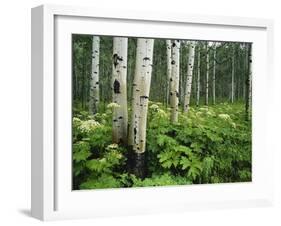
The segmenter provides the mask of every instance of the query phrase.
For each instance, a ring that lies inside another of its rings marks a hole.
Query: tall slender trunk
[[[166,40],[166,47],[167,63],[167,89],[166,93],[167,91],[166,102],[167,106],[169,105],[169,101],[170,87],[171,71],[171,40]]]
[[[91,114],[94,114],[98,112],[98,107],[100,99],[99,94],[99,60],[100,38],[97,36],[93,36],[92,45],[92,69],[91,74],[90,91],[89,110]]]
[[[209,90],[209,52],[208,41],[206,44],[206,88],[205,86],[206,90],[205,103],[208,107]]]
[[[127,56],[128,42],[128,38],[113,38],[113,54],[112,77],[112,81],[111,85],[112,89],[112,98],[113,102],[118,104],[120,107],[113,108],[113,122],[112,127],[113,139],[113,143],[120,143],[127,144],[128,115],[127,108]]]
[[[198,58],[197,63],[197,83],[196,98],[196,104],[197,108],[199,106],[200,96],[200,58],[201,60],[200,55],[200,47],[198,44],[198,49],[197,60]]]
[[[85,47],[83,44],[83,55],[82,60],[83,58],[82,65],[82,81],[81,88],[80,93],[81,91],[81,96],[82,108],[85,109],[86,101],[86,97],[85,93],[86,87],[86,54]]]
[[[134,79],[133,84],[132,112],[129,139],[129,145],[131,145],[134,153],[134,173],[140,177],[144,177],[144,156],[146,144],[146,134],[147,116],[149,95],[150,89],[152,70],[153,59],[153,55],[154,39],[147,39],[139,38],[137,42],[136,63]]]
[[[245,108],[246,112],[246,119],[249,120],[250,120],[251,116],[251,112],[252,98],[252,44],[249,43],[248,46],[248,65],[246,87],[247,88],[246,95],[246,104]]]
[[[216,43],[214,47],[213,58],[213,73],[212,84],[212,88],[213,104],[217,103],[216,102]]]
[[[231,72],[232,76],[231,77],[231,103],[234,103],[234,90],[235,82],[234,84],[235,80],[234,82],[235,70],[235,49],[233,44],[232,62],[232,68]]]
[[[184,112],[188,112],[189,108],[191,92],[192,82],[193,72],[194,66],[195,48],[195,42],[193,41],[191,41],[189,47],[188,64],[187,75],[186,84],[184,100]]]
[[[180,60],[180,41],[178,40],[173,40],[172,43],[172,59],[171,63],[172,73],[171,81],[170,86],[171,84],[170,101],[172,103],[170,103],[172,111],[171,114],[171,121],[172,123],[176,123],[178,121],[179,97],[179,80]]]

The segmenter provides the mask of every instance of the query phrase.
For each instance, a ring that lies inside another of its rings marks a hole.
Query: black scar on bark
[[[120,85],[119,81],[115,79],[113,86],[114,92],[115,93],[120,93]]]
[[[133,86],[137,86],[137,84],[133,83]]]
[[[173,66],[175,64],[175,60],[172,60],[171,63]]]
[[[171,91],[170,93],[171,97],[173,94]]]
[[[94,73],[95,74],[97,74],[96,70]]]
[[[113,122],[117,122],[119,120],[115,119],[114,118]]]
[[[175,47],[176,45],[174,41],[172,44],[172,47]]]
[[[144,57],[143,59],[144,61],[149,60],[151,59],[148,57]]]
[[[114,67],[115,69],[118,64],[118,54],[114,54],[113,57],[113,61]]]
[[[119,116],[119,119],[123,119],[123,117],[121,116]]]
[[[99,84],[99,82],[96,82],[96,84]]]
[[[136,141],[137,130],[135,126],[134,129],[134,141]]]
[[[140,98],[146,99],[150,98],[147,96],[140,96]]]
[[[113,53],[113,62],[115,69],[118,64],[119,64],[118,61],[123,61],[123,58],[118,56],[119,55],[115,53],[114,55]]]
[[[170,78],[170,82],[174,81],[172,80],[174,79]]]
[[[179,97],[179,93],[177,91],[176,93],[176,97]]]

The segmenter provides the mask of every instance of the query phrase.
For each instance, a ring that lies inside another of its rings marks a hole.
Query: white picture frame
[[[266,139],[267,129],[266,122],[268,115],[264,100],[269,97],[271,88],[273,49],[273,24],[271,20],[247,18],[172,14],[147,12],[129,12],[54,5],[44,5],[32,9],[32,176],[32,194],[31,209],[32,216],[42,220],[49,220],[152,213],[193,210],[198,209],[260,206],[271,205],[273,201],[273,179],[269,176],[273,170],[272,152]],[[257,77],[253,78],[253,181],[249,183],[175,186],[165,187],[71,191],[71,152],[69,115],[71,110],[71,106],[68,95],[71,88],[69,60],[71,56],[69,38],[71,33],[147,37],[241,41],[253,42],[253,74]],[[60,134],[69,134],[65,136]]]

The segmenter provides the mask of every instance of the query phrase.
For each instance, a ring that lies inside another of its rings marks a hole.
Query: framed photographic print
[[[200,209],[270,205],[272,201],[272,178],[268,176],[272,169],[272,154],[266,139],[266,120],[269,114],[264,104],[271,86],[272,39],[273,21],[260,19],[168,14],[140,12],[122,12],[75,7],[45,5],[32,9],[32,216],[44,220],[137,214]]]

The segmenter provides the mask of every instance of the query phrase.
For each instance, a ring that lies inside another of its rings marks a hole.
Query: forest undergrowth
[[[121,146],[112,142],[112,109],[120,107],[114,103],[104,104],[106,110],[102,113],[91,114],[78,108],[73,108],[73,189],[79,189],[134,187],[197,184],[243,182],[251,181],[251,160],[252,156],[251,147],[251,120],[245,120],[245,104],[241,103],[222,103],[211,106],[191,106],[188,113],[179,112],[179,119],[177,123],[170,123],[170,109],[158,102],[149,102],[147,133],[147,140],[145,156],[145,178],[140,178],[134,175],[131,168],[130,147]]]

